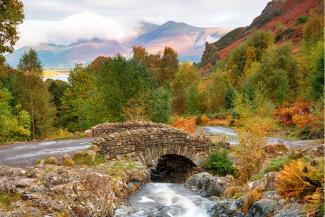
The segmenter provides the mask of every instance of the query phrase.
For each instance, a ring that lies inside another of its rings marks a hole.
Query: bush
[[[215,174],[220,175],[229,175],[227,174],[234,175],[235,173],[235,169],[231,161],[228,157],[228,151],[226,150],[215,150],[209,154],[208,158],[204,164],[203,167],[209,170],[212,170]]]
[[[296,197],[299,199],[306,201],[312,195],[316,192],[321,190],[321,185],[324,181],[323,161],[317,165],[313,166],[309,163],[303,160],[296,160],[285,166],[276,179],[276,188],[279,194],[285,198]]]
[[[298,18],[297,16],[296,23],[299,24],[303,24],[307,22],[308,21],[308,17],[306,16],[299,16]]]

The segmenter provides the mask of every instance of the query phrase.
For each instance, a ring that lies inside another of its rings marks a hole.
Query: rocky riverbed
[[[6,167],[0,166],[0,217],[20,217],[31,216],[35,217],[42,216],[78,216],[82,217],[89,216],[112,216],[116,207],[144,184],[149,181],[149,174],[147,170],[140,165],[133,165],[120,161],[115,162],[113,161],[91,166],[79,165],[70,166],[41,164],[34,167],[20,168]]]

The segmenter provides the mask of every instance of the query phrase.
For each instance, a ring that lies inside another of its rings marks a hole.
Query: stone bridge
[[[150,122],[136,121],[131,122],[102,124],[96,126],[91,129],[92,135],[100,138],[93,143],[98,146],[98,152],[111,158],[127,157],[132,159],[139,160],[149,167],[157,164],[157,161],[160,157],[168,155],[178,155],[183,156],[191,160],[196,165],[200,165],[207,155],[208,151],[213,145],[209,139],[209,138],[203,135],[191,135],[181,130],[167,125]]]

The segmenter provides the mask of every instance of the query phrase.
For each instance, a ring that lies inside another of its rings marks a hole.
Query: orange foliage
[[[177,117],[173,117],[171,123],[172,126],[178,128],[179,128],[189,133],[194,133],[196,129],[196,123],[195,118],[189,118]]]
[[[306,126],[310,123],[312,122],[313,118],[311,113],[312,105],[310,102],[306,102],[300,101],[302,102],[298,102],[291,104],[285,103],[282,107],[278,108],[276,112],[276,115],[280,122],[282,124],[286,126],[295,126],[299,128],[302,128]]]
[[[312,195],[316,192],[321,188],[321,184],[324,180],[324,174],[323,170],[322,165],[317,166],[312,166],[308,163],[302,160],[297,160],[285,166],[283,170],[282,169],[276,179],[276,188],[279,194],[283,196],[284,198],[297,197],[308,201],[310,199],[310,195]]]

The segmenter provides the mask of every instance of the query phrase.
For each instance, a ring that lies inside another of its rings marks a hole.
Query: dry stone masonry
[[[126,157],[133,159],[140,160],[144,165],[151,166],[156,164],[159,157],[169,154],[173,154],[185,156],[195,164],[199,166],[207,154],[209,149],[213,146],[209,138],[203,135],[191,135],[179,129],[167,125],[150,122],[136,121],[132,122],[105,124],[95,126],[92,130],[92,136],[102,136],[93,143],[98,146],[98,152],[111,158]]]

